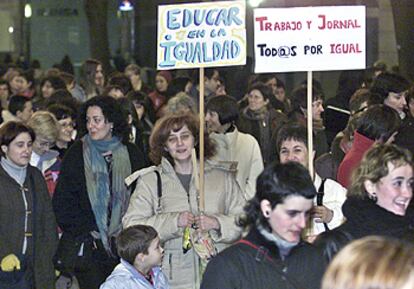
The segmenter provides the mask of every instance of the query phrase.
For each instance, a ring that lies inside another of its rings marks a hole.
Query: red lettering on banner
[[[274,22],[274,23],[267,21],[268,17],[257,17],[256,16],[255,21],[259,22],[259,27],[260,31],[288,31],[288,30],[292,31],[301,30],[303,26],[301,21],[288,21]]]
[[[359,45],[358,43],[354,44],[353,43],[349,44],[330,44],[331,50],[330,54],[345,54],[358,53],[362,53],[362,52],[359,47]]]
[[[361,25],[358,23],[358,19],[354,19],[336,20],[338,19],[330,20],[326,19],[326,15],[321,14],[323,15],[318,15],[318,17],[321,21],[320,26],[319,24],[318,29],[322,30],[327,29],[350,29],[361,28]]]
[[[263,30],[267,31],[267,29],[265,29],[264,22],[265,21],[269,18],[266,17],[257,17],[256,16],[255,21],[259,21],[260,23],[260,30],[263,31]],[[267,23],[269,23],[268,21]]]

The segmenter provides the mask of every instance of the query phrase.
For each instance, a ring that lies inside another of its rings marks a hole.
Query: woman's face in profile
[[[302,232],[306,225],[310,212],[313,206],[313,199],[306,199],[305,197],[297,195],[290,195],[283,202],[279,204],[271,211],[270,203],[266,200],[265,201],[269,203],[269,206],[262,206],[262,214],[267,218],[273,234],[280,237],[284,240],[292,243],[296,243],[300,241]]]
[[[388,163],[388,175],[380,179],[377,183],[373,184],[372,188],[367,188],[368,193],[377,197],[377,205],[397,215],[404,216],[407,208],[413,196],[412,188],[414,180],[413,173],[413,168],[408,164],[402,165],[398,167],[394,166],[392,163]]]

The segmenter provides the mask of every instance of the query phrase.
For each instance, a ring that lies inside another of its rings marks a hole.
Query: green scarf
[[[130,192],[124,183],[124,179],[131,174],[131,166],[127,148],[120,141],[117,137],[112,137],[109,141],[103,140],[95,141],[87,134],[82,138],[83,144],[83,153],[85,169],[86,186],[89,198],[99,231],[102,242],[107,252],[111,254],[110,238],[118,235],[122,228],[121,219],[127,209],[130,196]],[[107,164],[103,156],[107,152],[112,152],[112,180],[109,180],[109,174]],[[111,218],[108,227],[108,206],[111,206]],[[110,185],[112,189],[113,198],[110,201]]]

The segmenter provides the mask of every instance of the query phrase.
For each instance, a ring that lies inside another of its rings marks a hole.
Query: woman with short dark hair
[[[319,288],[323,270],[320,255],[311,245],[302,241],[301,236],[307,222],[308,216],[313,206],[313,201],[316,191],[311,178],[306,168],[296,162],[289,162],[285,164],[274,163],[265,168],[257,180],[256,194],[248,203],[244,210],[244,217],[240,219],[238,224],[249,231],[246,237],[224,251],[210,261],[205,272],[201,286],[202,289],[254,289],[277,288],[281,289],[290,288]]]
[[[55,217],[53,213],[51,201],[49,197],[45,181],[40,171],[29,164],[35,134],[32,129],[20,122],[9,121],[0,130],[1,159],[0,164],[0,233],[0,259],[1,263],[0,288],[16,288],[15,277],[24,274],[19,283],[28,286],[18,288],[38,288],[51,289],[55,288],[55,274],[52,259],[56,249],[57,235]]]

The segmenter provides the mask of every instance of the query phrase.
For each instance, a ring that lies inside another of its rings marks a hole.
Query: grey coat
[[[29,204],[33,204],[33,193],[35,196],[35,206],[33,210],[34,221],[33,238],[32,245],[28,247],[32,249],[25,253],[29,256],[34,256],[33,263],[35,287],[41,289],[50,289],[54,288],[55,276],[52,258],[55,252],[57,243],[57,227],[50,199],[44,178],[39,170],[29,165],[27,169],[27,173],[24,186],[28,190],[26,194]],[[4,257],[10,254],[21,255],[23,246],[24,236],[25,208],[22,193],[22,187],[11,177],[10,177],[0,165],[0,260]]]

